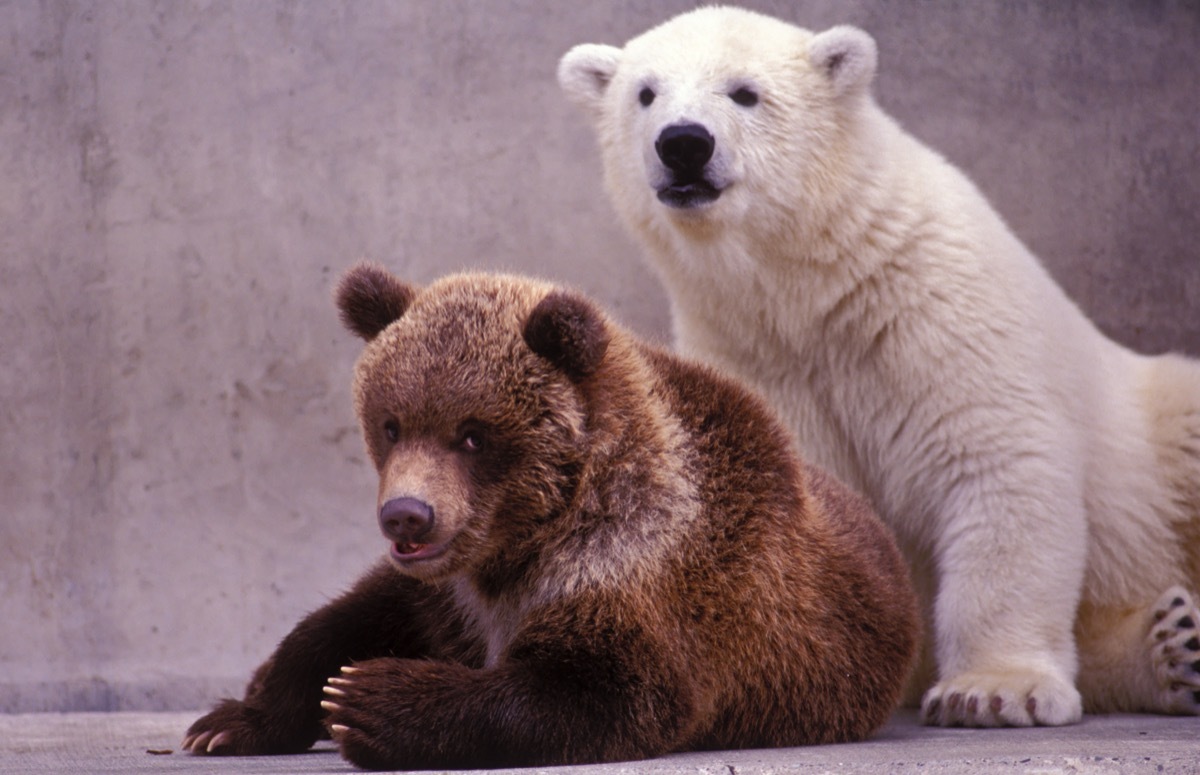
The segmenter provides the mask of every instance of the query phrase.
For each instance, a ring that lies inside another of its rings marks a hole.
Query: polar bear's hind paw
[[[1191,595],[1184,588],[1176,586],[1167,590],[1154,605],[1151,630],[1148,638],[1152,662],[1159,686],[1159,704],[1164,711],[1172,713],[1200,715],[1200,613]]]

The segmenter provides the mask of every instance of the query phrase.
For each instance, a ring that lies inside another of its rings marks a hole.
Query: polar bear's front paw
[[[922,722],[931,725],[980,727],[1045,725],[1055,726],[1079,722],[1082,716],[1082,703],[1080,694],[1072,684],[1050,675],[1033,673],[996,673],[968,672],[939,682],[926,693],[922,703]]]
[[[1200,613],[1192,597],[1184,588],[1176,586],[1168,589],[1154,606],[1149,641],[1151,661],[1159,686],[1159,707],[1166,712],[1185,714],[1200,714]]]

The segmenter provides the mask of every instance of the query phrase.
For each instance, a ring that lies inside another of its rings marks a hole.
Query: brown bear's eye
[[[730,94],[730,98],[736,103],[744,107],[751,107],[757,104],[759,100],[757,93],[751,89],[746,87],[741,87]]]
[[[473,454],[482,451],[485,444],[485,434],[481,426],[473,421],[464,425],[459,431],[457,444],[458,448],[464,452]]]
[[[383,424],[384,433],[389,442],[394,444],[399,440],[400,434],[400,430],[399,423],[394,419],[388,419]]]
[[[639,93],[638,98],[641,105],[645,107],[653,103],[656,96],[655,92],[648,87],[643,87]]]

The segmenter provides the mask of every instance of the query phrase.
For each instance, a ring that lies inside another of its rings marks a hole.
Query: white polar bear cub
[[[611,199],[669,291],[677,346],[757,385],[789,422],[805,455],[867,494],[899,536],[921,589],[932,639],[921,685],[926,723],[981,726],[1072,723],[1084,710],[1200,713],[1200,620],[1193,597],[1200,588],[1200,364],[1178,356],[1138,356],[1105,338],[1067,297],[963,174],[908,134],[877,106],[869,90],[876,70],[876,43],[862,30],[840,26],[818,34],[752,12],[714,6],[686,13],[618,47],[577,45],[559,63],[559,83],[595,122]]]

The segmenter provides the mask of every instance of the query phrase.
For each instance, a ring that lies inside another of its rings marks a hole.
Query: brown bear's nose
[[[397,543],[405,544],[418,543],[432,529],[434,522],[433,508],[421,501],[410,497],[402,497],[387,501],[381,508],[379,514],[380,527],[385,537]]]
[[[711,158],[715,147],[715,139],[704,126],[692,123],[667,126],[660,134],[655,143],[656,152],[664,165],[676,173],[693,174],[699,173]]]

